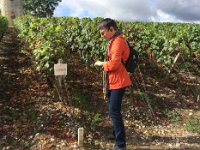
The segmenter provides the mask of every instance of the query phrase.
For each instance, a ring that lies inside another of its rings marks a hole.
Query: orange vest
[[[128,57],[130,52],[128,45],[126,41],[122,36],[123,35],[120,35],[111,41],[108,50],[109,48],[109,52],[108,54],[109,60],[103,63],[103,65],[104,71],[108,72],[109,90],[117,89],[125,87],[131,85],[131,81],[129,75],[121,61],[123,58],[123,60],[127,60]]]

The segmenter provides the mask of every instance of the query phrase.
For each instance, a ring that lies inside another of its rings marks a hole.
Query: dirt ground
[[[0,149],[5,150],[20,150],[24,149],[39,150],[107,150],[112,148],[114,141],[110,141],[106,139],[106,135],[111,132],[112,128],[107,111],[107,101],[103,99],[102,90],[101,73],[95,68],[89,68],[79,59],[71,55],[68,60],[68,74],[65,80],[66,85],[59,89],[59,93],[56,91],[52,84],[46,76],[36,71],[32,60],[20,52],[22,45],[20,41],[13,32],[9,31],[0,44],[0,138]],[[193,131],[187,128],[200,126],[200,103],[197,96],[200,95],[199,91],[200,87],[200,77],[194,74],[186,72],[179,73],[178,76],[165,79],[161,74],[153,75],[148,66],[141,68],[142,76],[139,71],[135,73],[133,79],[134,83],[132,96],[131,89],[127,88],[122,109],[126,129],[127,143],[127,150],[172,149],[187,149],[196,150],[200,149],[200,127]],[[84,127],[84,146],[79,148],[77,140],[77,131],[79,127]],[[197,120],[193,126],[191,124],[191,117]]]

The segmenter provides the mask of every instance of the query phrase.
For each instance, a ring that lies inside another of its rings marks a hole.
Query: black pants
[[[112,122],[114,129],[115,143],[118,147],[122,148],[126,147],[126,143],[125,130],[123,121],[121,113],[121,109],[122,99],[124,94],[125,88],[121,88],[121,89],[110,90],[108,91],[109,105],[109,115],[112,121]]]

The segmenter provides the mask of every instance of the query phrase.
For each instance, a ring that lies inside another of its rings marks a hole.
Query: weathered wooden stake
[[[106,91],[107,93],[106,88],[106,84],[105,77],[106,75],[104,71],[102,72],[103,84],[103,99],[106,100]]]
[[[81,148],[83,146],[84,136],[84,128],[78,128],[78,144]]]
[[[180,52],[179,52],[174,59],[173,63],[170,70],[168,70],[168,74],[170,74],[174,67],[180,55]]]

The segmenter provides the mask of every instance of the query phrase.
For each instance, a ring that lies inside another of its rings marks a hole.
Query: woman
[[[107,75],[108,90],[109,110],[109,115],[112,121],[112,123],[114,128],[114,132],[113,132],[115,139],[115,143],[114,150],[125,150],[126,148],[126,141],[124,125],[121,113],[121,108],[122,100],[125,90],[127,86],[131,85],[131,81],[129,75],[121,61],[126,62],[130,52],[128,45],[126,41],[123,37],[121,33],[118,31],[116,22],[109,18],[107,18],[103,20],[99,26],[99,31],[101,35],[101,37],[105,38],[108,42],[107,51],[107,58],[105,62],[98,61],[94,64],[97,66],[102,66]]]

